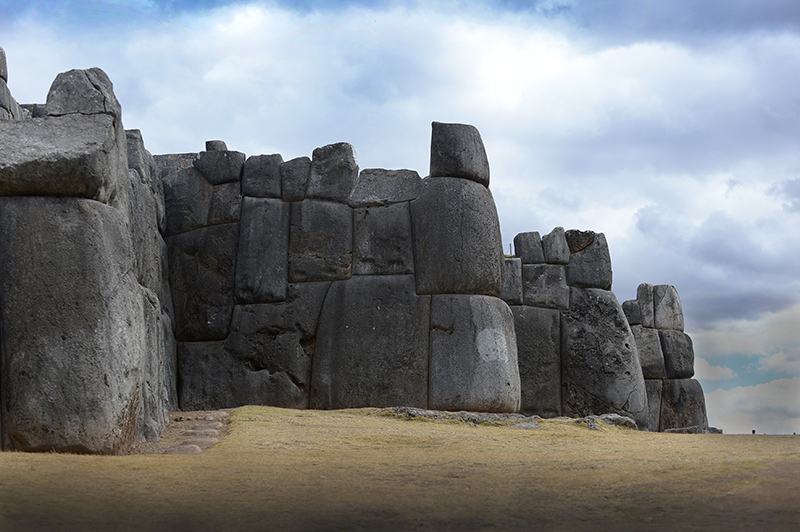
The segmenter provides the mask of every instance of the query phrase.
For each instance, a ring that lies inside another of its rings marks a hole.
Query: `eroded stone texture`
[[[46,108],[49,116],[60,116],[76,113],[84,115],[101,114],[107,114],[113,116],[117,121],[121,120],[121,106],[113,91],[113,85],[107,75],[100,68],[92,68],[87,70],[72,70],[58,74],[48,92]]]
[[[419,197],[411,202],[412,224],[414,237],[417,292],[421,294],[452,293],[499,295],[503,286],[504,260],[499,222],[494,201],[488,189],[473,181],[454,178],[441,177],[423,179]]]
[[[235,270],[239,225],[234,223],[208,227],[168,237],[170,279],[176,320],[176,338],[180,341],[195,342],[221,340],[227,336],[233,310]]]
[[[305,194],[307,198],[327,200],[346,203],[354,189],[359,172],[355,151],[349,143],[337,143],[314,149],[312,156],[311,169]]]
[[[627,300],[622,303],[622,308],[625,315],[628,321],[631,326],[638,325],[642,325],[642,315],[639,304],[638,300]]]
[[[668,377],[665,367],[664,357],[659,336],[659,332],[655,329],[645,328],[640,325],[635,325],[630,327],[635,340],[644,378],[647,379],[662,379]]]
[[[388,276],[356,276],[349,280],[332,283],[325,300],[319,323],[313,363],[311,401],[311,408],[332,409],[369,406],[382,407],[396,405],[404,405],[425,408],[428,404],[428,329],[430,321],[430,296],[417,296],[414,292],[414,280],[412,275]]]
[[[523,301],[523,289],[522,266],[521,258],[510,258],[506,257],[504,260],[505,267],[504,276],[504,283],[500,298],[510,305],[521,305]]]
[[[673,330],[657,330],[660,340],[661,348],[663,352],[667,378],[674,379],[686,379],[691,378],[694,374],[694,358],[693,343],[690,337],[681,331]]]
[[[525,264],[522,267],[523,299],[524,305],[558,309],[567,309],[569,305],[570,290],[566,282],[565,267],[561,265],[535,264]]]
[[[349,279],[352,272],[353,219],[352,209],[345,204],[328,201],[312,200],[291,203],[290,243],[289,252],[289,278],[291,282],[311,282]]]
[[[241,303],[267,303],[284,301],[287,297],[288,281],[288,264],[290,209],[289,204],[278,199],[244,197],[243,201],[236,269],[236,298]]]
[[[430,341],[429,409],[456,411],[462,410],[486,412],[518,412],[520,405],[520,380],[517,356],[517,343],[514,328],[514,318],[507,304],[495,296],[463,295],[433,295],[431,302]]]
[[[273,154],[271,155],[258,155],[249,157],[245,162],[241,185],[242,185],[242,195],[246,196],[272,198],[282,198],[281,187],[281,167],[284,162],[281,154]]]
[[[708,427],[705,400],[702,388],[699,382],[693,379],[668,379],[663,381],[660,428],[661,432],[668,429],[697,426]]]
[[[542,236],[542,244],[545,261],[549,264],[568,264],[570,256],[570,250],[567,242],[564,228],[559,226],[554,228],[551,232],[546,235]]]
[[[200,152],[194,162],[194,166],[206,179],[211,185],[218,185],[240,181],[246,160],[245,154],[237,151],[229,151],[206,151]]]
[[[282,200],[289,202],[300,201],[304,199],[307,185],[311,170],[311,160],[307,157],[300,157],[284,162],[280,167]]]
[[[166,231],[165,236],[170,236],[200,228],[208,224],[213,188],[203,175],[194,168],[186,168],[167,176],[163,180],[166,210]]]
[[[414,260],[410,212],[408,201],[385,206],[362,207],[354,209],[353,275],[371,274],[376,275],[414,273]]]
[[[383,205],[388,205],[401,202],[411,201],[417,197],[421,183],[420,175],[415,171],[408,170],[364,169],[360,173],[354,190],[349,199],[349,204],[353,207],[363,207]]]
[[[569,311],[562,311],[562,395],[564,415],[579,417],[599,412],[617,413],[631,417],[641,425],[646,424],[647,410],[647,399],[641,367],[635,341],[623,312],[614,294],[606,290],[571,288]]]
[[[570,250],[574,247],[578,251],[572,251],[566,270],[567,284],[572,287],[585,288],[599,288],[605,290],[610,290],[612,285],[612,274],[611,261],[605,236],[601,233],[595,233],[589,245],[583,246],[583,240],[585,233],[574,231],[566,231],[570,245]],[[574,236],[571,241],[569,235],[580,233],[580,238]]]
[[[547,309],[524,306],[510,306],[514,317],[521,388],[521,401],[520,412],[526,415],[538,415],[542,417],[556,417],[561,415],[561,360],[560,337],[560,311],[553,309]]]
[[[646,423],[640,426],[641,429],[653,432],[660,431],[661,404],[663,381],[659,379],[645,379],[645,386],[647,394],[648,412]]]
[[[214,186],[212,190],[211,202],[209,210],[208,221],[208,225],[214,225],[239,222],[241,214],[241,203],[242,199],[239,182],[232,182]]]
[[[432,122],[430,172],[430,177],[452,177],[469,179],[487,187],[489,186],[490,173],[488,160],[480,134],[475,126],[464,124],[455,124]]]
[[[637,288],[637,302],[638,302],[641,315],[641,323],[644,327],[655,328],[654,314],[653,291],[653,285],[646,283],[641,283]]]
[[[4,82],[8,82],[8,78],[7,63],[6,56],[5,52],[1,46],[0,49],[0,77]]]
[[[656,285],[653,288],[654,324],[655,328],[660,329],[684,330],[684,320],[681,302],[676,289],[671,285]]]
[[[205,142],[205,151],[228,151],[227,145],[225,141],[219,140],[209,140]]]
[[[79,452],[112,454],[126,451],[142,435],[142,424],[159,421],[142,418],[153,409],[141,410],[145,371],[147,327],[144,312],[144,293],[135,280],[133,250],[121,211],[94,201],[70,198],[0,198],[0,291],[0,313],[2,358],[2,398],[6,450]]]
[[[517,234],[514,238],[514,245],[515,255],[521,259],[523,264],[539,264],[545,262],[545,258],[541,238],[538,232],[526,232]]]

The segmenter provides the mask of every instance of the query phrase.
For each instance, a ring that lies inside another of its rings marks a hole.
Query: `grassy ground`
[[[221,442],[199,455],[146,455],[108,457],[43,454],[0,453],[0,531],[71,530],[515,530],[800,530],[800,436],[654,434],[608,427],[595,431],[560,420],[543,421],[542,429],[525,430],[509,427],[405,420],[378,414],[372,409],[325,412],[246,407],[233,412],[228,434]]]

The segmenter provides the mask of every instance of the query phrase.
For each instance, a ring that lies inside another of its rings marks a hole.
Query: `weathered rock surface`
[[[572,287],[587,288],[599,288],[605,290],[610,290],[612,285],[612,276],[611,261],[605,236],[601,233],[595,233],[589,245],[583,246],[585,233],[574,231],[567,231],[566,234],[571,251],[574,247],[578,251],[572,251],[566,269],[567,284]],[[575,235],[580,234],[580,238]]]
[[[520,405],[520,382],[514,319],[508,305],[499,298],[479,295],[433,295],[431,300],[430,341],[429,409],[456,411],[461,410],[496,412],[518,412]]]
[[[311,170],[311,160],[307,157],[300,157],[284,162],[280,167],[282,200],[291,202],[303,200]]]
[[[194,166],[206,179],[211,185],[220,185],[226,183],[236,182],[241,180],[246,158],[244,154],[240,152],[227,150],[229,151],[206,151],[200,152],[194,162]]]
[[[166,238],[169,250],[170,282],[175,310],[176,326],[175,334],[178,340],[195,342],[221,340],[227,336],[233,310],[235,271],[239,225],[234,223],[207,227]]]
[[[313,363],[311,401],[311,408],[334,409],[369,405],[379,407],[400,405],[426,407],[428,403],[428,329],[430,322],[430,297],[415,295],[413,275],[397,276],[357,276],[347,281],[333,282],[328,292],[320,318]]]
[[[622,303],[622,308],[625,315],[628,321],[631,326],[637,325],[642,326],[642,315],[639,304],[638,300],[627,300]]]
[[[690,379],[694,374],[694,358],[693,343],[690,337],[681,331],[675,330],[658,330],[661,347],[663,353],[666,370],[666,377],[672,379]]]
[[[549,264],[568,264],[570,256],[570,250],[566,238],[566,234],[564,228],[559,226],[554,228],[551,232],[546,235],[542,236],[542,244],[545,260]]]
[[[194,168],[186,168],[166,176],[163,180],[166,210],[166,231],[165,236],[170,236],[200,228],[208,224],[213,188],[203,175]]]
[[[113,91],[113,85],[107,75],[100,68],[92,68],[87,70],[71,70],[57,75],[48,92],[46,108],[49,116],[61,116],[69,114],[79,114],[83,115],[104,114],[112,116],[119,122],[121,118],[121,106]]]
[[[311,169],[305,194],[307,198],[321,199],[346,203],[352,192],[358,178],[359,170],[354,149],[349,143],[337,143],[318,148],[313,151]]]
[[[288,282],[288,265],[290,210],[289,204],[278,199],[244,197],[243,201],[236,268],[236,298],[241,303],[267,303],[283,301],[287,298]]]
[[[523,289],[522,266],[521,258],[510,258],[506,257],[504,260],[505,269],[504,270],[504,283],[500,298],[510,305],[521,305],[523,301]]]
[[[239,182],[232,182],[214,186],[212,190],[211,202],[209,210],[208,221],[208,225],[214,225],[239,222],[241,214],[241,187]]]
[[[681,302],[676,289],[671,285],[656,285],[653,288],[654,324],[655,328],[660,329],[670,329],[680,331],[684,331],[684,320]]]
[[[538,232],[526,232],[517,234],[514,238],[514,243],[515,255],[521,259],[523,264],[539,264],[545,262],[545,258],[541,238]]]
[[[644,327],[655,328],[653,294],[653,285],[646,283],[641,283],[637,288],[637,301],[639,306],[641,317],[641,323]]]
[[[432,122],[430,177],[451,177],[469,179],[488,188],[490,175],[489,165],[484,146],[479,132],[473,125]]]
[[[420,175],[414,170],[406,170],[364,169],[360,173],[355,187],[349,199],[349,204],[353,207],[363,207],[383,205],[388,205],[401,202],[411,201],[417,197],[421,183]]]
[[[662,379],[668,376],[666,371],[659,333],[656,329],[645,328],[640,325],[635,325],[630,327],[635,340],[644,378],[647,379]]]
[[[561,415],[561,357],[560,314],[559,310],[520,306],[511,306],[514,320],[521,388],[521,401],[520,412],[527,415],[535,414],[544,417],[556,417]]]
[[[408,274],[414,272],[414,260],[410,211],[408,201],[384,206],[363,207],[354,209],[353,275],[367,275]]]
[[[557,309],[567,309],[569,305],[570,290],[566,282],[565,267],[561,265],[535,264],[526,264],[522,266],[523,300],[525,305]]]
[[[640,427],[644,430],[655,432],[660,430],[661,403],[662,395],[663,381],[659,379],[645,379],[645,385],[647,394],[648,410],[646,423]]]
[[[289,278],[291,282],[306,282],[340,280],[348,279],[352,273],[353,219],[352,209],[345,204],[328,201],[312,200],[292,203],[291,210],[289,257]]]
[[[274,154],[272,155],[258,155],[249,157],[245,163],[241,184],[242,188],[242,195],[254,197],[275,198],[282,198],[281,187],[281,167],[284,162],[281,154]]]
[[[1,46],[0,48],[0,79],[5,82],[9,81],[8,80],[7,61],[5,52]]]
[[[205,142],[205,151],[228,151],[227,145],[225,141],[219,140],[209,140]]]
[[[499,295],[503,286],[504,260],[500,230],[495,204],[489,190],[473,181],[444,177],[423,179],[420,194],[417,199],[411,202],[412,224],[414,237],[417,292],[421,294],[456,293]]]
[[[569,311],[562,311],[562,395],[564,416],[583,416],[598,412],[617,413],[631,417],[640,425],[647,425],[647,397],[636,345],[626,319],[614,294],[606,290],[571,288]]]
[[[663,385],[661,409],[661,420],[660,429],[663,430],[695,426],[708,427],[705,400],[702,388],[699,382],[693,379],[668,379],[663,381]]]

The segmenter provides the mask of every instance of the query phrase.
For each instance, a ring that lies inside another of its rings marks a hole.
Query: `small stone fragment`
[[[212,151],[228,151],[227,145],[224,141],[220,140],[209,140],[205,142],[205,150],[209,152]]]

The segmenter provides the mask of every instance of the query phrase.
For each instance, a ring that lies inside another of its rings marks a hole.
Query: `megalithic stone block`
[[[194,162],[194,167],[213,185],[218,185],[240,181],[246,160],[245,154],[237,151],[206,151],[200,152]]]
[[[165,236],[170,236],[200,228],[208,225],[212,196],[214,192],[214,188],[196,168],[185,168],[166,176],[163,181],[166,211],[166,231]]]
[[[240,221],[242,196],[241,195],[241,186],[239,182],[232,182],[214,186],[212,190],[211,202],[208,219],[208,225],[215,225]]]
[[[449,411],[518,412],[520,405],[520,380],[513,315],[507,304],[498,298],[479,295],[433,295],[431,300],[430,343],[429,408]]]
[[[46,108],[48,116],[61,116],[75,113],[84,115],[101,114],[107,114],[115,117],[115,125],[121,125],[121,106],[113,91],[113,85],[105,72],[98,68],[93,68],[86,70],[72,70],[59,74],[52,84],[48,92]]]
[[[663,379],[668,377],[665,367],[665,361],[662,346],[658,330],[645,328],[640,325],[633,325],[631,328],[639,354],[643,375],[645,379]]]
[[[647,393],[648,409],[647,422],[642,426],[640,426],[641,429],[653,432],[660,431],[661,406],[663,382],[661,379],[645,379],[645,385]]]
[[[567,309],[569,306],[570,290],[566,283],[565,267],[561,265],[537,264],[525,264],[522,268],[523,296],[523,304],[531,306],[558,309]]]
[[[589,243],[584,246],[583,241],[589,232],[570,231],[565,232],[572,252],[566,268],[567,284],[572,287],[585,288],[597,288],[610,291],[612,284],[612,272],[610,255],[604,233],[593,233],[593,237]]]
[[[511,258],[505,257],[504,262],[505,266],[503,290],[499,296],[509,305],[521,305],[523,302],[523,287],[522,264],[521,259],[517,258]]]
[[[306,188],[311,170],[311,159],[307,157],[300,157],[284,162],[280,167],[282,200],[289,202],[302,201],[305,197]]]
[[[279,302],[286,300],[288,287],[288,259],[290,216],[290,204],[277,199],[245,197],[243,201],[236,269],[236,297],[239,302],[251,304]]]
[[[440,177],[424,179],[419,197],[411,203],[412,223],[414,238],[417,294],[442,294],[451,293],[499,295],[503,288],[504,260],[499,222],[494,201],[488,189],[476,182],[457,178]]]
[[[681,302],[676,289],[671,285],[655,285],[653,289],[654,323],[655,328],[660,329],[684,330],[684,320]]]
[[[698,381],[693,379],[668,379],[663,381],[660,430],[689,427],[693,426],[708,427],[705,400],[702,387]]]
[[[654,286],[648,283],[641,283],[637,288],[637,299],[641,315],[641,323],[643,327],[654,328],[655,326],[654,313]]]
[[[328,201],[313,200],[291,203],[291,214],[289,260],[289,276],[291,282],[305,282],[343,280],[351,277],[352,270],[353,222],[352,209],[346,204]]]
[[[381,407],[403,405],[426,408],[428,404],[428,329],[430,322],[430,297],[415,295],[413,275],[356,276],[347,281],[333,282],[328,292],[320,318],[312,374],[311,408],[332,409],[370,406]]]
[[[282,198],[281,187],[281,167],[284,162],[281,154],[273,154],[271,155],[259,155],[248,157],[245,163],[242,179],[242,195],[254,197],[275,198]]]
[[[312,156],[311,169],[305,194],[307,198],[327,200],[346,203],[354,189],[359,173],[358,165],[354,148],[349,143],[337,143],[314,149]]]
[[[638,300],[627,300],[622,303],[622,308],[625,315],[628,320],[629,324],[632,327],[636,325],[642,326],[642,315],[639,304]]]
[[[406,170],[364,169],[360,172],[355,189],[349,199],[349,204],[353,207],[364,207],[386,205],[414,200],[417,196],[422,182],[417,171]]]
[[[607,290],[571,288],[569,311],[562,311],[562,393],[564,415],[579,417],[601,412],[625,415],[633,418],[641,427],[647,423],[647,397],[639,357],[634,338],[623,312],[614,294]]]
[[[666,371],[666,377],[672,379],[686,379],[691,378],[694,374],[694,358],[693,343],[690,337],[681,331],[666,329],[657,331],[660,338],[661,348],[663,352]]]
[[[410,210],[408,201],[384,206],[363,207],[354,209],[354,238],[353,275],[367,275],[408,274],[414,272],[414,261]]]
[[[521,259],[523,264],[538,264],[546,262],[543,250],[541,237],[538,232],[526,232],[517,234],[514,238],[514,245],[515,255]]]
[[[468,179],[488,187],[490,176],[489,165],[482,139],[477,129],[473,125],[432,122],[430,177],[454,177]]]
[[[542,417],[555,417],[561,415],[561,360],[560,337],[560,311],[553,309],[547,309],[524,306],[510,306],[514,316],[521,387],[521,403],[520,412],[527,415],[538,415]]]
[[[542,236],[542,244],[545,261],[549,264],[560,264],[564,265],[568,264],[570,256],[570,250],[567,242],[564,228],[559,226],[554,228],[551,232],[546,235]]]

